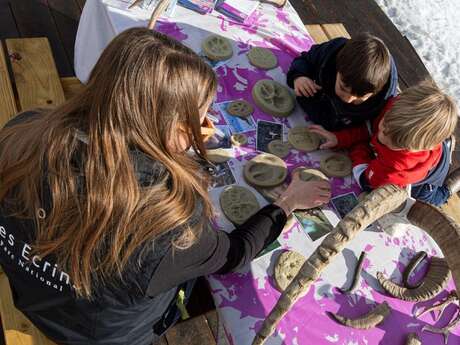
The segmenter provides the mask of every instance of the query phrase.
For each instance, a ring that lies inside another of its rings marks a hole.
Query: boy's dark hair
[[[389,51],[384,42],[380,39],[367,33],[363,33],[349,40],[339,52],[336,59],[336,64],[337,72],[340,73],[343,83],[350,88],[353,95],[362,96],[368,93],[378,93],[386,84],[390,75],[391,67],[391,57]]]

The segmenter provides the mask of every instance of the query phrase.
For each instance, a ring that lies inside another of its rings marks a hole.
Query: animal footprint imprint
[[[333,154],[321,160],[320,165],[321,170],[328,176],[333,177],[344,177],[350,175],[352,171],[352,163],[349,157],[345,155],[341,154]]]
[[[254,66],[259,68],[268,70],[276,67],[278,63],[276,56],[268,49],[259,47],[254,47],[247,54],[249,62]]]
[[[250,116],[253,112],[253,106],[248,102],[244,100],[237,100],[239,101],[234,101],[228,104],[227,107],[227,112],[231,115],[241,117],[246,117]]]
[[[295,107],[295,100],[290,91],[283,85],[275,81],[266,79],[267,80],[259,80],[254,86],[252,90],[252,95],[257,105],[265,112],[273,116],[286,117],[291,114]]]
[[[283,160],[276,156],[271,154],[264,153],[255,157],[244,165],[244,177],[249,184],[258,187],[273,187],[282,184],[286,178],[288,173],[286,164]]]
[[[202,44],[202,49],[204,53],[210,60],[219,61],[226,60],[230,58],[233,54],[233,50],[230,41],[223,37],[216,35],[211,35],[204,40]]]
[[[225,216],[234,224],[239,225],[243,223],[251,216],[259,210],[260,206],[254,194],[249,189],[239,186],[232,185],[225,188],[221,194],[219,199],[222,210]]]

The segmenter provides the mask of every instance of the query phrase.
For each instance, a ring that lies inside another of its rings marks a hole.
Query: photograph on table
[[[329,220],[320,208],[312,208],[314,209],[302,210],[298,210],[293,213],[295,217],[305,232],[310,238],[313,242],[321,238],[326,235],[333,230],[333,226]]]
[[[217,125],[216,127],[215,125],[215,132],[213,136],[208,139],[205,143],[206,150],[207,149],[230,148],[232,147],[231,137],[231,133],[228,127],[226,126]]]
[[[241,117],[233,116],[227,112],[227,105],[233,101],[226,102],[216,103],[216,105],[219,111],[224,118],[230,129],[233,134],[237,133],[241,133],[256,130],[254,120],[250,117]]]
[[[215,165],[212,170],[211,175],[211,182],[210,187],[211,189],[233,184],[237,182],[234,176],[232,171],[227,162],[216,164]]]
[[[283,125],[281,124],[267,121],[259,120],[257,123],[256,147],[258,151],[268,152],[268,145],[271,141],[275,140],[279,140],[283,141]]]
[[[276,240],[273,242],[258,254],[256,257],[257,258],[264,256],[264,255],[274,251],[275,250],[281,247],[280,241]]]
[[[345,194],[332,198],[330,202],[334,208],[340,218],[342,218],[347,214],[358,204],[358,200],[354,192],[350,192],[350,193]]]

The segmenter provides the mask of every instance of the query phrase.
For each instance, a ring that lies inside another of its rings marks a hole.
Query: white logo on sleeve
[[[372,177],[374,173],[373,170],[370,170],[368,174],[368,179],[370,180]]]

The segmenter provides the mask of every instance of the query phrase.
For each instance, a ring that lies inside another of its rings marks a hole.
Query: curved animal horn
[[[408,334],[405,345],[422,345],[422,344],[419,338],[416,333],[411,333],[409,334]]]
[[[319,276],[324,269],[329,263],[355,236],[369,225],[382,216],[392,211],[402,204],[407,198],[407,192],[394,185],[386,185],[373,191],[338,223],[334,230],[328,234],[324,240],[303,265],[299,272],[286,289],[281,295],[275,306],[265,320],[259,332],[253,341],[252,345],[262,345],[268,337],[272,334],[278,323],[300,296],[304,295],[308,290],[310,286]]]
[[[391,313],[391,309],[386,301],[384,302],[371,310],[371,311],[364,315],[355,319],[348,318],[329,312],[327,312],[333,319],[342,325],[358,329],[366,330],[374,327],[384,321],[386,317]]]
[[[169,5],[171,1],[172,0],[160,0],[160,1],[156,6],[153,12],[149,21],[148,27],[149,29],[153,29],[156,23],[156,22],[159,18],[165,11],[166,9]]]
[[[451,218],[440,209],[430,205],[417,201],[409,211],[407,217],[410,222],[427,232],[434,240],[438,245],[442,251],[446,261],[452,272],[453,278],[457,292],[460,288],[460,256],[459,252],[460,244],[460,226]]]
[[[358,260],[353,277],[352,283],[348,289],[344,289],[338,288],[338,290],[342,293],[351,293],[355,290],[359,283],[360,277],[363,268],[365,257],[366,259],[366,252],[362,251]]]
[[[385,277],[382,272],[377,272],[377,279],[387,293],[394,297],[407,301],[416,302],[420,302],[430,300],[440,293],[447,285],[450,278],[450,271],[447,263],[443,258],[433,257],[431,261],[429,270],[423,280],[421,285],[416,288],[407,288],[399,285],[386,278]]]
[[[421,262],[425,260],[428,254],[424,251],[419,251],[421,252],[416,253],[414,257],[411,259],[403,273],[403,283],[406,288],[416,288],[420,286],[423,282],[423,280],[420,281],[413,285],[411,284],[409,280],[411,275],[419,265]]]

